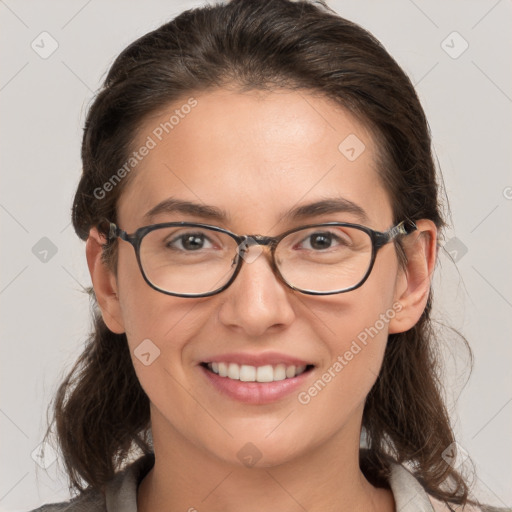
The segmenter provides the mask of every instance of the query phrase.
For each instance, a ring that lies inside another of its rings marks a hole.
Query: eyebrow
[[[148,211],[143,217],[145,220],[149,220],[153,217],[160,214],[180,213],[186,215],[197,216],[220,222],[225,222],[230,218],[227,212],[214,206],[201,204],[173,198],[168,198],[159,203]]]
[[[287,212],[282,213],[280,217],[283,221],[303,220],[309,217],[335,213],[349,213],[355,216],[362,222],[368,222],[368,215],[362,207],[347,199],[339,197],[322,200],[298,206]],[[143,218],[148,221],[153,217],[160,214],[180,213],[186,215],[201,217],[211,221],[222,222],[229,222],[231,218],[229,214],[224,210],[214,206],[196,203],[184,200],[173,198],[168,198],[159,203],[148,211]]]

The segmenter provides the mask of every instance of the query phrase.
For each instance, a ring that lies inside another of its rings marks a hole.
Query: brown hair
[[[211,5],[189,10],[132,43],[116,59],[87,114],[82,146],[83,173],[75,195],[72,213],[73,225],[79,237],[86,241],[90,229],[105,217],[116,222],[116,204],[130,176],[123,178],[106,192],[104,186],[128,159],[138,130],[145,119],[173,102],[216,87],[236,87],[242,90],[270,90],[281,87],[321,94],[347,109],[373,132],[379,148],[380,174],[392,202],[394,221],[431,219],[440,230],[445,224],[440,209],[430,133],[425,115],[409,78],[379,42],[363,28],[340,17],[321,2],[292,2],[288,0],[233,0],[226,4]],[[457,504],[467,503],[469,489],[463,477],[443,460],[442,453],[454,440],[438,376],[439,365],[430,313],[433,301],[431,295],[419,322],[407,332],[390,335],[380,375],[367,398],[362,421],[369,449],[360,464],[372,483],[385,486],[391,460],[410,464],[417,478],[432,496]],[[126,336],[111,333],[100,315],[91,289],[94,311],[94,326],[85,350],[57,392],[53,410],[58,439],[72,489],[101,488],[137,450],[151,452],[149,400],[139,384],[130,357]],[[115,270],[115,244],[105,246],[104,260]]]

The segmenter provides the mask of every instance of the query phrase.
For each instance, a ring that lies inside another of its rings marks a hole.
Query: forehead
[[[150,147],[138,164],[118,203],[118,217],[127,229],[142,226],[145,214],[159,203],[169,198],[213,206],[225,213],[224,224],[234,230],[250,223],[254,230],[269,228],[286,219],[285,212],[320,199],[343,198],[363,208],[370,223],[380,219],[387,226],[391,220],[391,210],[387,196],[378,178],[375,143],[369,131],[344,109],[332,101],[306,91],[240,92],[221,89],[188,96],[167,106],[143,121],[133,148]]]

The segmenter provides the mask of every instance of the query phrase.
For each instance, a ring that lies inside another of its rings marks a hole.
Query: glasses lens
[[[370,266],[372,258],[372,240],[366,232],[357,228],[341,226],[316,226],[296,231],[283,238],[276,248],[276,261],[282,276],[288,284],[304,291],[319,292],[331,292],[344,290],[358,285],[365,276]]]
[[[237,258],[237,242],[227,234],[210,229],[193,226],[176,226],[156,229],[145,235],[141,242],[140,251],[140,256],[142,267],[147,279],[156,287],[164,291],[180,294],[204,294],[215,291],[227,283],[235,271]]]

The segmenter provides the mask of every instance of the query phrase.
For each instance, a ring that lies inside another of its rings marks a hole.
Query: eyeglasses
[[[384,233],[360,225],[341,222],[332,222],[302,226],[288,231],[276,237],[256,235],[238,235],[219,227],[207,224],[183,222],[164,223],[141,227],[132,234],[122,230],[115,224],[105,219],[108,224],[108,240],[112,241],[118,237],[131,244],[134,248],[141,273],[149,286],[164,294],[182,297],[206,297],[219,293],[231,285],[241,269],[244,260],[250,264],[262,251],[261,246],[270,246],[271,266],[275,274],[287,286],[304,294],[325,295],[347,292],[358,288],[366,281],[373,267],[378,250],[400,235],[408,235],[417,229],[416,223],[408,220],[401,222]]]

